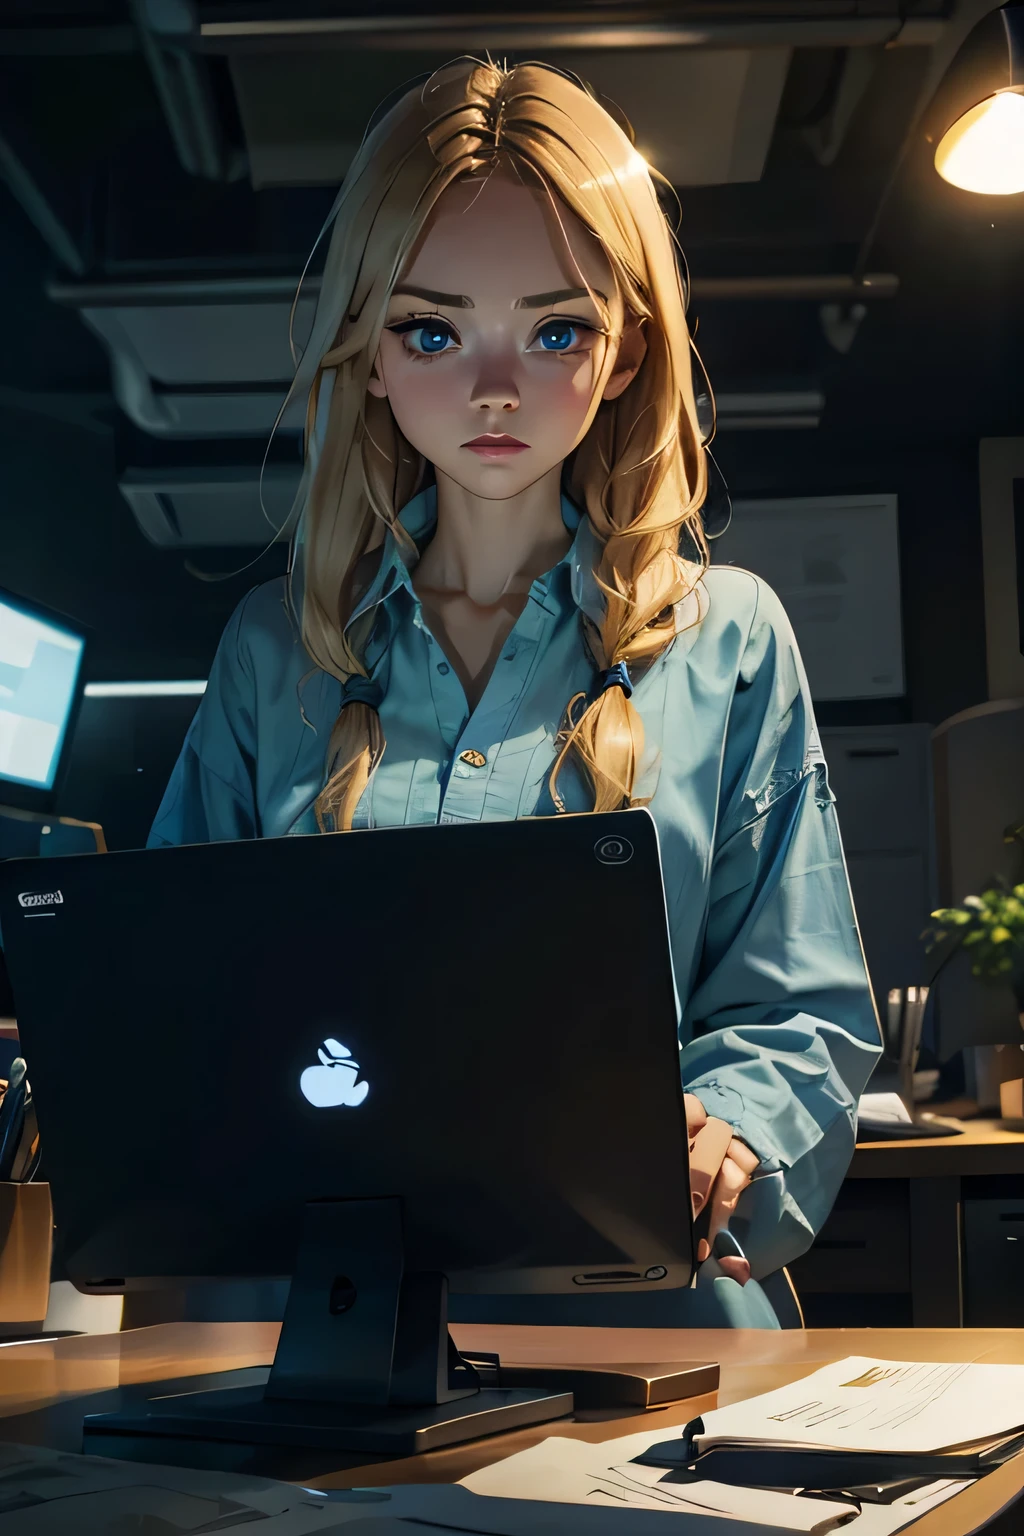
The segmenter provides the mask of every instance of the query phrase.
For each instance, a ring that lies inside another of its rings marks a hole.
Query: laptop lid
[[[445,1271],[454,1290],[496,1293],[687,1286],[693,1269],[686,1138],[671,958],[655,823],[645,810],[459,826],[415,827],[28,861],[0,865],[0,917],[64,1264],[78,1286],[103,1290],[167,1280],[289,1275],[307,1200],[401,1197],[408,1268]]]

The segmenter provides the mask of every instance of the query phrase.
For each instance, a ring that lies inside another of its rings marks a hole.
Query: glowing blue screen
[[[0,780],[47,790],[53,786],[76,694],[85,641],[74,632],[41,619],[0,596]]]

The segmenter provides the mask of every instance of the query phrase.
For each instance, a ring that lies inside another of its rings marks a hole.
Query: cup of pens
[[[6,1084],[0,1079],[0,1302],[0,1335],[15,1335],[41,1330],[48,1307],[52,1246],[52,1210],[48,1184],[34,1181],[40,1162],[39,1132],[24,1059],[18,1056],[12,1064]]]
[[[924,1015],[929,993],[928,986],[917,986],[889,990],[887,1002],[885,1050],[890,1059],[898,1064],[899,1078],[899,1093],[910,1115],[914,1112],[914,1076],[920,1053]]]

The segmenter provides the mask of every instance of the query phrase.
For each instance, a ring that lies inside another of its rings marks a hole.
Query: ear
[[[644,358],[647,348],[642,322],[638,320],[629,320],[626,325],[620,340],[614,368],[605,386],[602,398],[608,400],[614,399],[621,395],[635,376]]]
[[[375,397],[381,399],[386,399],[388,393],[386,384],[383,377],[380,355],[378,350],[367,385],[368,392]]]

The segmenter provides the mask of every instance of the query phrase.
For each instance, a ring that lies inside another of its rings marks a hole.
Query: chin
[[[498,461],[471,467],[464,464],[451,468],[435,463],[435,467],[467,493],[485,500],[506,500],[517,496],[551,472],[561,461],[539,467],[527,465],[521,461],[516,463]]]

